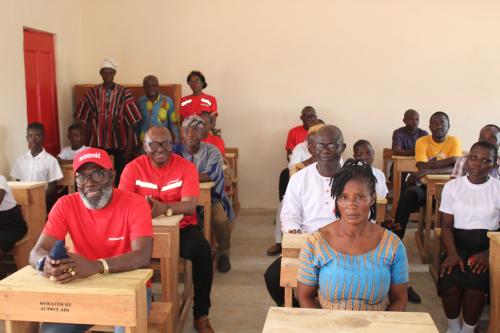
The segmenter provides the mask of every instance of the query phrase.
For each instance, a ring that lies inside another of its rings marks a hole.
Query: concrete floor
[[[276,258],[266,256],[266,249],[274,242],[273,235],[273,223],[275,211],[266,209],[247,209],[240,212],[232,239],[232,252],[231,257],[232,269],[229,273],[223,274],[216,272],[212,291],[212,305],[210,316],[212,326],[217,333],[257,333],[262,331],[268,308],[275,305],[268,295],[263,279],[263,274],[267,266]],[[408,253],[410,264],[410,283],[422,298],[422,304],[417,305],[409,303],[407,311],[430,313],[440,332],[446,332],[446,322],[439,298],[437,297],[435,285],[428,272],[428,266],[421,264],[416,248],[413,235],[414,231],[414,224],[410,224],[410,228],[407,232],[404,242]],[[197,333],[192,327],[192,317],[189,316],[184,327],[183,333]],[[488,318],[487,309],[480,322],[481,332],[485,332]],[[0,333],[4,333],[4,327],[0,324]]]

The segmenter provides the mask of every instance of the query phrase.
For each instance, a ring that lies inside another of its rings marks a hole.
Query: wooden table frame
[[[500,331],[500,232],[488,232],[488,236],[490,240],[489,257],[490,301],[491,299],[490,310],[490,317],[489,324],[488,333],[496,333]]]
[[[67,186],[68,188],[68,193],[70,194],[75,192],[75,177],[72,164],[60,164],[60,167],[63,174],[63,178],[58,181],[58,185],[63,186]]]
[[[27,235],[29,244],[33,247],[37,241],[44,227],[47,218],[46,205],[46,190],[47,182],[21,182],[14,181],[8,182],[8,186],[11,188],[14,198],[21,207],[22,214],[27,224],[28,228]]]
[[[77,280],[67,284],[57,284],[40,275],[36,270],[28,265],[0,282],[0,319],[5,320],[6,333],[38,333],[37,322],[76,323],[95,325],[125,326],[127,333],[147,333],[146,284],[147,280],[152,277],[152,270],[144,269],[121,273],[105,275],[96,275],[87,279]]]
[[[398,203],[401,193],[401,178],[403,172],[416,172],[418,171],[415,160],[414,156],[398,156],[394,155],[396,156],[392,156],[393,164],[393,195],[392,212],[392,216],[395,217],[397,209]]]
[[[203,228],[205,237],[209,243],[213,246],[213,241],[211,223],[211,190],[215,183],[213,182],[203,182],[199,184],[200,188],[200,193],[197,205],[202,206],[204,210],[204,224]]]
[[[425,175],[426,187],[426,198],[425,217],[424,222],[420,222],[417,230],[415,233],[415,238],[418,250],[424,264],[425,263],[429,263],[430,259],[431,251],[431,236],[433,209],[433,202],[436,192],[437,184],[447,183],[446,182],[451,179],[451,175],[439,175]]]

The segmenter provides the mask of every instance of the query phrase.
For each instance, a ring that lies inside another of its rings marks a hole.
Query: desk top
[[[183,214],[177,214],[179,215],[174,215],[169,217],[165,216],[155,217],[152,221],[153,226],[165,227],[176,226],[179,224],[183,217]]]
[[[64,164],[59,164],[61,169],[69,169],[73,170],[73,164],[71,163],[66,163]]]
[[[295,234],[289,233],[285,233],[283,234],[282,243],[282,247],[288,249],[300,249],[304,246],[305,242],[307,239],[311,234],[307,233]]]
[[[10,181],[8,182],[7,182],[9,187],[12,188],[32,189],[36,188],[45,187],[47,186],[47,182],[43,181],[37,182],[32,182],[14,181]]]
[[[379,333],[392,332],[419,333],[439,333],[429,313],[396,312],[386,311],[381,312],[349,311],[316,309],[283,308],[271,307],[268,312],[265,324],[262,333],[279,333],[283,332],[294,333],[310,333],[345,332]]]
[[[236,156],[236,154],[234,153],[225,153],[225,157],[231,158],[235,158]]]
[[[385,198],[377,197],[376,202],[376,204],[387,204],[387,199]]]
[[[30,266],[27,266],[0,281],[0,292],[6,292],[17,291],[68,294],[72,293],[100,295],[134,295],[137,287],[145,284],[152,277],[153,271],[150,269],[142,269],[121,273],[115,273],[107,275],[95,275],[85,279],[81,279],[65,284],[58,284],[39,274],[39,272]]]
[[[429,180],[445,181],[450,180],[451,176],[450,174],[430,174],[425,176],[426,179]]]
[[[199,184],[199,188],[202,189],[210,189],[216,184],[213,182],[202,182]]]
[[[414,160],[415,158],[415,156],[405,156],[393,155],[391,158],[391,159],[396,160]]]

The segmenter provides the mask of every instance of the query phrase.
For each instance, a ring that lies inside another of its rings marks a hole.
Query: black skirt
[[[27,231],[27,227],[25,222],[22,216],[20,208],[18,206],[6,211],[0,211],[0,248],[5,252],[9,251],[15,244],[19,240],[23,238]]]
[[[489,270],[483,273],[472,273],[472,267],[467,265],[468,258],[473,255],[486,251],[489,247],[489,240],[486,233],[491,230],[477,229],[468,230],[460,229],[454,229],[453,232],[455,245],[458,255],[461,257],[465,264],[465,273],[461,271],[459,267],[455,266],[450,274],[446,274],[438,279],[438,294],[440,297],[443,292],[452,287],[458,287],[462,289],[480,290],[485,292],[489,292]],[[441,264],[446,257],[446,254],[441,256]]]

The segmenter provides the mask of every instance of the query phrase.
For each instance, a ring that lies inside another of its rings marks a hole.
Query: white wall
[[[284,145],[287,130],[298,123],[300,109],[305,105],[313,105],[321,118],[342,128],[349,147],[344,157],[351,156],[351,147],[356,139],[365,138],[373,142],[377,155],[376,165],[381,166],[382,147],[389,147],[393,128],[400,127],[403,111],[411,107],[420,111],[422,127],[427,128],[429,114],[441,109],[451,116],[451,133],[461,136],[465,150],[474,142],[481,126],[489,122],[499,123],[500,89],[500,23],[500,1],[473,2],[464,0],[414,1],[263,0],[181,0],[82,0],[80,12],[75,2],[46,0],[33,11],[25,8],[7,13],[8,31],[1,30],[8,37],[9,59],[15,69],[8,68],[9,78],[1,82],[0,91],[16,98],[0,101],[0,118],[5,132],[4,120],[14,123],[18,117],[4,110],[19,109],[24,118],[24,78],[22,66],[22,43],[20,26],[28,25],[58,33],[59,39],[71,35],[79,36],[78,17],[82,19],[81,38],[67,40],[58,46],[58,82],[60,99],[68,96],[66,84],[99,82],[98,67],[103,57],[113,56],[119,64],[117,82],[140,83],[144,75],[154,73],[165,83],[183,83],[184,94],[189,92],[184,78],[191,69],[200,69],[205,73],[209,84],[206,92],[218,97],[220,113],[218,124],[228,145],[240,147],[240,180],[241,202],[244,207],[275,207],[277,199],[277,180],[279,172],[286,165]],[[10,162],[25,148],[10,135],[25,127],[23,118],[9,134],[9,145],[0,145],[0,157],[7,155]],[[62,130],[67,124],[66,112],[71,106],[67,99],[60,102]],[[58,5],[66,9],[65,15],[51,13]],[[42,1],[25,1],[23,3],[37,4]],[[38,10],[47,15],[34,15]]]
[[[81,13],[80,1],[52,0],[39,1],[31,0],[1,0],[0,5],[0,52],[1,56],[0,69],[0,174],[7,176],[16,158],[27,150],[27,144],[25,139],[27,122],[24,65],[23,40],[23,27],[29,27],[55,34],[56,70],[60,133],[63,139],[66,135],[66,125],[71,122],[72,94],[72,87],[80,78],[82,70]]]

